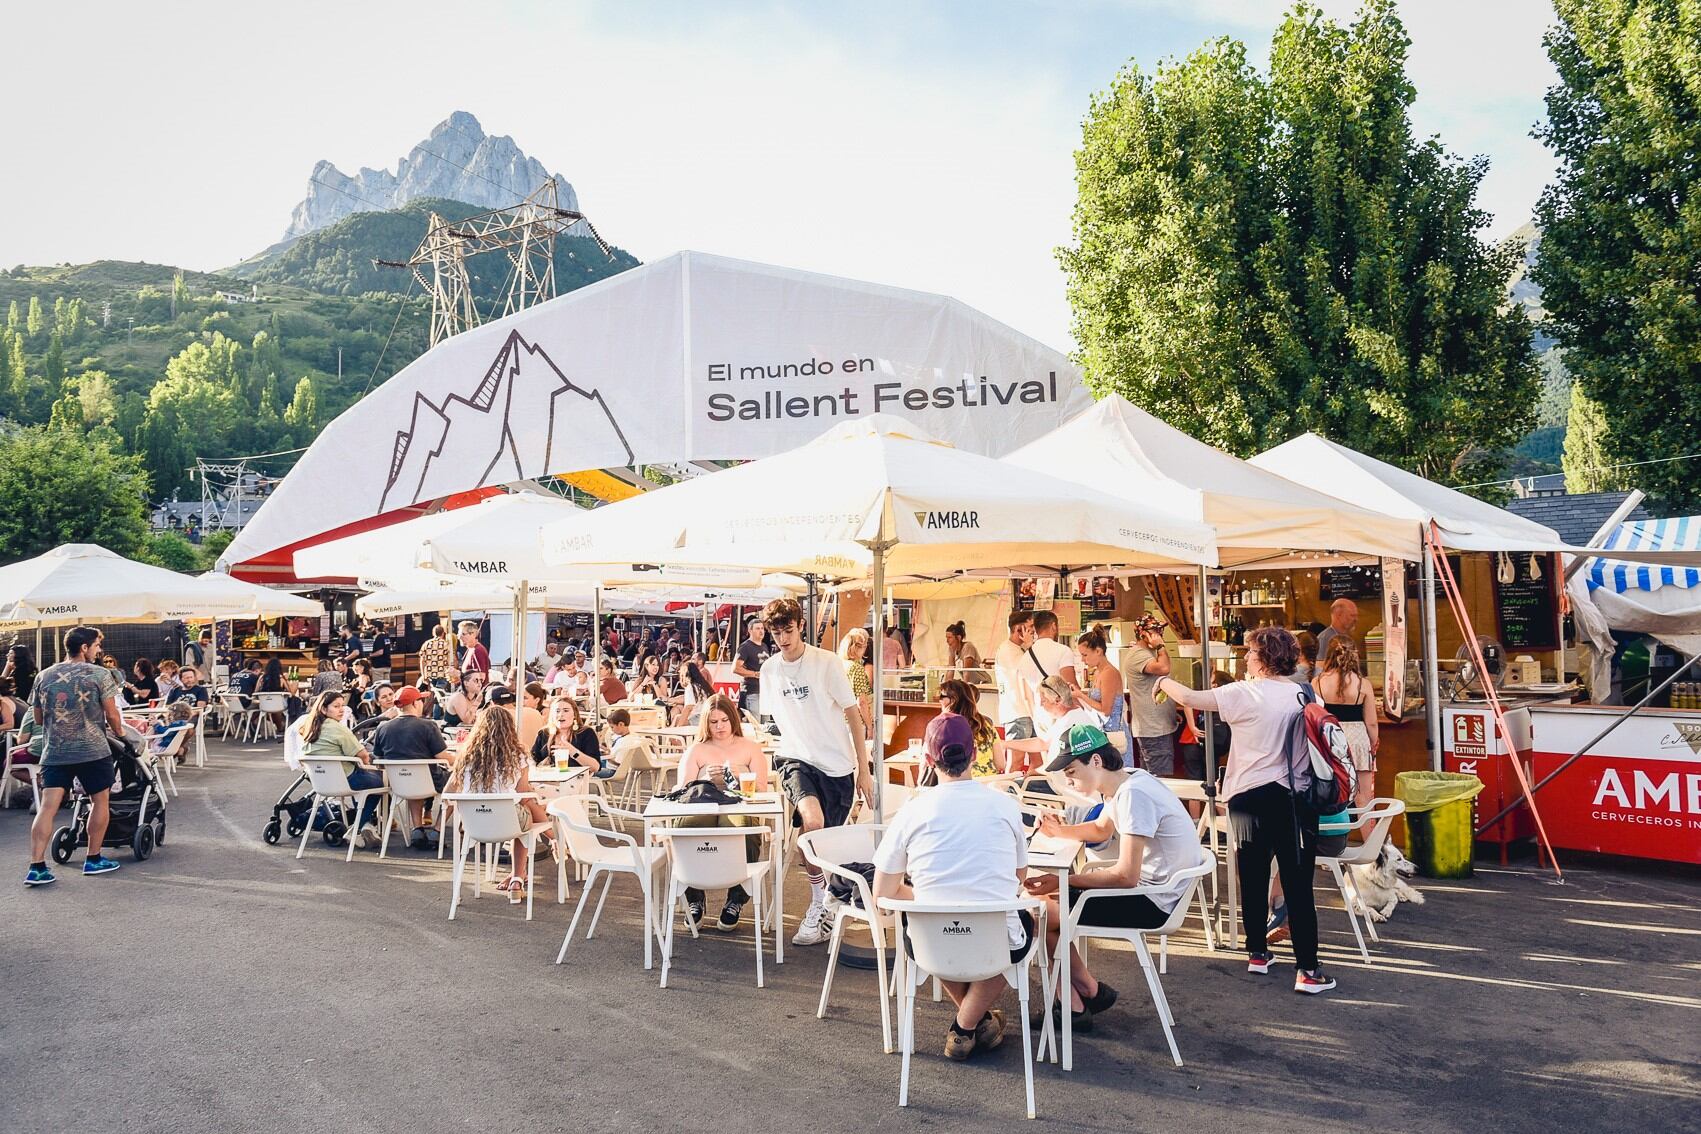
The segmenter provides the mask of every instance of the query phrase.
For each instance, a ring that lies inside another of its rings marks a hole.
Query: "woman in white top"
[[[707,700],[696,739],[679,764],[677,783],[682,786],[695,780],[709,780],[730,793],[740,792],[740,776],[753,774],[755,791],[768,791],[769,772],[767,759],[756,740],[743,735],[737,706],[727,697],[716,694]],[[715,927],[728,933],[736,929],[749,896],[740,885],[729,890]],[[760,821],[748,816],[703,816],[690,816],[678,822],[681,827],[756,826]],[[701,924],[705,909],[705,893],[690,888],[686,892],[688,912],[693,924]],[[758,861],[761,853],[761,836],[746,837],[747,861]]]
[[[1249,950],[1249,972],[1267,973],[1273,960],[1268,948],[1267,900],[1271,857],[1276,858],[1284,891],[1297,965],[1295,992],[1325,993],[1336,984],[1319,969],[1316,913],[1312,888],[1316,854],[1317,820],[1300,807],[1290,789],[1289,742],[1306,694],[1290,680],[1301,656],[1293,634],[1279,627],[1263,627],[1247,635],[1245,657],[1248,679],[1211,691],[1196,691],[1166,676],[1155,687],[1186,708],[1216,712],[1233,731],[1220,798],[1227,800],[1231,829],[1236,840],[1243,923]]]
[[[451,771],[448,791],[458,793],[528,793],[533,791],[529,778],[530,759],[520,745],[513,715],[506,706],[492,704],[479,711],[470,734]],[[524,900],[527,859],[524,842],[515,839],[512,848],[513,873],[498,888],[508,893],[511,905]],[[548,817],[544,806],[536,797],[519,800],[523,819],[528,818],[533,823],[547,823]]]

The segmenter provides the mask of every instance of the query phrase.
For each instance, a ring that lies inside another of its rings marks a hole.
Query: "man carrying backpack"
[[[1249,633],[1246,642],[1247,679],[1212,691],[1195,691],[1166,676],[1157,682],[1157,688],[1188,709],[1216,712],[1233,731],[1220,798],[1227,800],[1232,834],[1236,840],[1242,917],[1251,973],[1267,974],[1273,961],[1267,940],[1267,910],[1271,858],[1276,860],[1285,895],[1296,965],[1295,992],[1313,994],[1331,991],[1337,983],[1322,972],[1318,959],[1318,931],[1313,886],[1317,833],[1316,813],[1295,795],[1310,785],[1296,781],[1291,747],[1304,714],[1302,696],[1288,677],[1294,673],[1300,657],[1297,641],[1285,628],[1265,627]]]

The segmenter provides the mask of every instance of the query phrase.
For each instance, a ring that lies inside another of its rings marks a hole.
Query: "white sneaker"
[[[362,849],[372,849],[378,847],[381,842],[381,837],[375,825],[369,824],[360,829],[357,836],[357,848]]]
[[[805,946],[820,944],[829,940],[832,929],[832,920],[822,903],[812,902],[805,914],[798,930],[792,939],[792,945]]]

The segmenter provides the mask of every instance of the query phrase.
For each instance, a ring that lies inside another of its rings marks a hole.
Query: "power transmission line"
[[[1620,469],[1646,466],[1701,458],[1701,451],[1688,454],[1630,462],[1594,466],[1572,471],[1581,472],[1602,472]],[[1455,486],[1460,489],[1508,485],[1531,479],[1528,477],[1512,477],[1503,479]]]

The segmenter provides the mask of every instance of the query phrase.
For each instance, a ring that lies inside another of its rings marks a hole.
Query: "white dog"
[[[1377,861],[1373,864],[1356,865],[1349,868],[1357,899],[1357,911],[1375,922],[1386,922],[1400,901],[1424,904],[1425,898],[1421,892],[1407,883],[1406,878],[1414,874],[1416,867],[1390,842],[1384,842]]]

